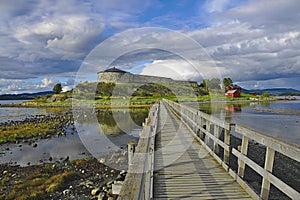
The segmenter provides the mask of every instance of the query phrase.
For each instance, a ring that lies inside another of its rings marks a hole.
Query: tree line
[[[222,88],[225,92],[228,86],[236,87],[240,87],[238,86],[233,84],[233,82],[231,78],[227,77],[222,80],[222,81],[218,78],[207,79],[203,79],[200,85],[199,86],[203,88],[207,91],[211,90],[212,89],[217,90],[221,90]]]

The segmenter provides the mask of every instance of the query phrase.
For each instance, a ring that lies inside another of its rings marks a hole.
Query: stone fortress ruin
[[[195,81],[188,81],[174,80],[170,78],[153,76],[143,75],[139,75],[133,74],[129,72],[124,71],[114,67],[108,69],[104,71],[98,72],[98,82],[111,83],[119,84],[132,83],[146,84],[147,83],[155,83],[165,85],[163,84],[174,85],[172,84],[178,85],[193,86],[197,86],[197,82]]]

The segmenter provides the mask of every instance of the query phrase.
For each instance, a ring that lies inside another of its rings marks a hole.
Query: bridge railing
[[[295,146],[287,143],[279,139],[268,136],[240,125],[236,125],[217,118],[197,110],[188,106],[167,100],[163,100],[181,117],[182,120],[194,134],[198,140],[203,146],[244,189],[255,199],[269,199],[270,185],[272,184],[286,195],[292,199],[299,199],[300,195],[298,186],[298,191],[294,188],[287,184],[281,179],[277,177],[272,173],[274,165],[275,154],[279,153],[294,161],[298,167],[299,166],[300,158],[300,150],[299,146]],[[248,145],[250,140],[261,145],[261,147],[266,149],[264,164],[264,168],[248,156]],[[260,186],[260,195],[245,181],[244,174],[246,165],[262,177],[262,182]],[[240,145],[233,145],[230,140],[232,139],[231,130],[235,126],[235,132],[241,135],[241,140]],[[232,165],[229,165],[230,157],[235,157],[237,160],[237,170],[233,169]]]
[[[128,172],[125,178],[121,191],[120,191],[118,199],[123,200],[135,200],[152,199],[153,193],[153,182],[154,160],[154,152],[155,138],[157,130],[158,124],[159,102],[158,102],[152,106],[149,112],[148,116],[143,124],[143,128],[140,134],[139,141],[135,149],[134,155],[131,163],[128,168]]]

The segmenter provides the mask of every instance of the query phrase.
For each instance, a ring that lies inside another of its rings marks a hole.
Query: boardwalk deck
[[[154,183],[154,199],[251,199],[250,197],[230,175],[219,165],[193,137],[189,132],[189,130],[170,110],[163,106],[161,106],[160,113],[159,127],[161,128],[157,134],[156,139]]]

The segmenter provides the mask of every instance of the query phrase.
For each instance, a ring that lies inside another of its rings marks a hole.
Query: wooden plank
[[[227,151],[230,151],[230,146],[226,144],[221,140],[217,138],[205,129],[201,127],[199,127],[199,129],[215,142],[217,143]]]
[[[248,149],[248,137],[244,136],[243,135],[242,141],[241,152],[243,155],[247,155]],[[244,176],[245,166],[245,162],[242,160],[238,158],[238,175],[243,178]]]
[[[261,198],[257,195],[259,194],[256,194],[252,188],[253,187],[251,187],[241,178],[231,169],[229,169],[229,173],[236,181],[251,197],[251,198],[255,200],[260,200]]]
[[[135,150],[134,156],[132,161],[132,165],[130,165],[122,187],[118,198],[119,200],[134,199],[132,200],[139,199],[145,199],[152,195],[148,192],[151,191],[150,187],[153,187],[149,184],[151,183],[150,178],[148,173],[142,173],[145,172],[149,172],[149,168],[150,156],[149,152],[150,150],[150,141],[153,135],[152,131],[154,130],[151,124],[155,126],[153,117],[158,116],[153,112],[158,112],[158,107],[157,109],[158,104],[155,104],[150,110],[148,117],[145,122],[143,129],[140,134],[140,138],[137,146]],[[129,191],[128,188],[132,188]]]
[[[207,120],[206,123],[206,133],[205,131],[206,135],[205,140],[206,145],[210,144],[209,143],[209,138],[212,137],[213,137],[211,133],[210,132],[211,122]]]
[[[257,199],[258,195],[255,196],[253,191],[242,179],[245,172],[245,166],[246,164],[256,171],[259,174],[263,177],[263,181],[261,195],[262,199],[267,199],[269,188],[271,183],[286,194],[293,199],[295,199],[300,196],[298,192],[283,182],[272,174],[272,168],[274,160],[274,155],[276,151],[300,163],[300,146],[290,144],[277,138],[272,137],[239,125],[236,125],[236,132],[243,136],[242,145],[240,152],[235,149],[232,149],[233,154],[238,157],[238,175],[230,169],[227,166],[231,149],[229,145],[230,143],[230,131],[232,124],[228,123],[224,125],[224,121],[190,107],[169,101],[167,101],[170,105],[179,115],[182,114],[182,117],[195,136],[200,129],[200,138],[203,138],[203,132],[206,136],[205,142],[198,138],[197,140],[208,152],[211,155],[222,165],[223,165],[236,180],[246,191]],[[249,139],[253,140],[267,147],[267,152],[265,164],[265,170],[247,157],[248,141]],[[221,128],[225,128],[224,141],[218,140],[218,134],[216,132],[218,124]],[[218,145],[224,148],[224,156],[223,161],[216,155]],[[209,138],[213,140],[213,151],[204,143],[208,143]],[[210,133],[210,124],[214,124],[214,134]],[[204,120],[205,122],[207,130],[203,128]],[[198,126],[198,130],[194,130],[196,123]],[[187,169],[193,169],[188,167],[187,167]],[[223,126],[220,126],[223,122]]]
[[[236,125],[235,130],[237,132],[261,144],[271,148],[280,153],[299,162],[300,162],[300,147],[292,144],[290,144],[277,138],[272,137],[261,133],[257,131],[253,130],[250,129],[240,125]]]
[[[179,113],[183,113],[180,111],[184,110],[188,110],[188,111],[198,115],[199,116],[204,118],[214,124],[216,124],[221,127],[226,129],[230,129],[231,123],[229,123],[224,120],[219,119],[216,117],[205,113],[189,107],[185,105],[181,105],[177,103],[173,102],[172,103],[169,101],[165,101],[172,105],[173,104],[178,105],[178,107],[171,106],[173,107],[171,108],[177,109],[175,110]],[[179,106],[182,110],[178,109]]]
[[[215,141],[218,140],[219,140],[219,127],[216,123],[214,126],[214,137],[213,141],[214,143],[213,150],[217,155],[219,152],[218,142]]]
[[[272,149],[268,147],[267,148],[265,160],[265,164],[264,169],[269,172],[272,173],[274,161],[275,155],[275,151]],[[261,198],[265,200],[267,200],[269,198],[270,186],[270,182],[267,177],[264,176],[263,178],[261,192]]]
[[[224,143],[229,146],[230,146],[230,128],[227,130],[226,128],[224,135]],[[230,151],[224,148],[224,157],[223,159],[226,164],[229,164],[229,161]]]
[[[183,125],[181,121],[168,111],[168,118],[164,125],[168,128],[166,132],[164,126],[156,137],[156,141],[155,168],[159,167],[161,169],[154,172],[154,199],[164,199],[162,198],[175,199],[187,198],[194,199],[224,199],[224,197],[230,199],[251,199],[250,197],[226,172],[203,148],[209,148],[201,146],[199,139],[194,140],[195,133],[190,127]],[[165,163],[177,157],[180,152],[175,146],[171,151],[164,147],[169,144],[176,134],[176,127],[180,126],[182,132],[176,140],[178,147],[186,143],[186,140],[191,142],[190,146],[184,151],[180,157],[167,166],[163,167]],[[205,154],[198,154],[204,150]],[[172,126],[169,124],[173,124],[174,131],[172,131]],[[165,133],[169,136],[164,137]],[[212,154],[215,153],[211,150]]]
[[[274,176],[274,175],[267,171],[263,168],[247,157],[239,152],[238,150],[234,149],[232,149],[232,154],[243,160],[247,165],[253,169],[259,174],[267,179],[275,186],[280,190],[293,199],[297,199],[300,195],[300,193],[296,191],[296,190],[285,183],[278,178]]]

